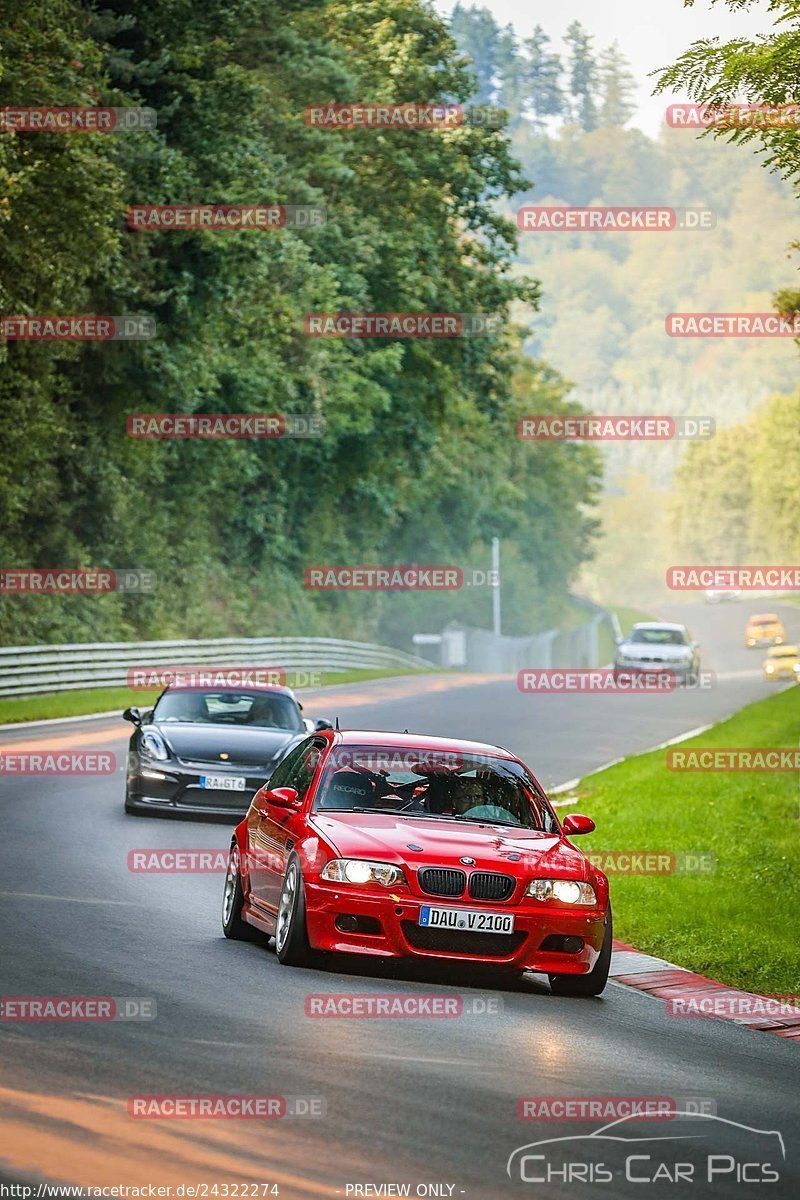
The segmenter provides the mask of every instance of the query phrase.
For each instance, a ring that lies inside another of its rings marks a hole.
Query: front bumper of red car
[[[440,959],[555,974],[586,974],[594,967],[603,944],[607,918],[607,908],[574,908],[528,900],[515,904],[485,904],[411,895],[407,890],[387,891],[305,881],[308,935],[312,946],[318,950],[386,957]],[[512,934],[469,933],[458,930],[425,928],[418,923],[422,905],[469,910],[479,909],[514,914],[514,930]]]

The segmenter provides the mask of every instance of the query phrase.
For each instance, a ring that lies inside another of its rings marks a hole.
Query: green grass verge
[[[584,811],[597,822],[597,832],[579,840],[585,851],[648,850],[672,853],[710,851],[717,857],[716,871],[709,875],[609,875],[615,919],[615,936],[639,949],[721,981],[761,993],[800,994],[800,957],[796,932],[800,926],[800,873],[797,868],[800,828],[800,784],[796,773],[679,772],[667,770],[665,750],[638,756],[581,781],[574,792],[574,805],[559,811]],[[681,747],[797,747],[800,733],[800,686],[749,706]]]
[[[85,715],[90,713],[118,711],[130,706],[146,707],[157,699],[161,689],[151,690],[133,690],[126,688],[105,688],[101,689],[86,689],[24,697],[0,698],[0,725],[23,721]],[[435,669],[414,671],[404,668],[392,669],[356,670],[324,673],[321,686],[362,682],[373,679],[394,677],[411,674],[431,674]]]

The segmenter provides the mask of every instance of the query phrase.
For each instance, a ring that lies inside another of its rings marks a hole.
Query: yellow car
[[[800,652],[797,645],[782,645],[773,647],[769,650],[763,665],[763,673],[766,681],[775,681],[781,679],[797,679],[800,675]]]
[[[750,648],[768,645],[778,646],[784,643],[786,639],[786,632],[783,624],[776,614],[759,614],[749,618],[745,634],[745,647]]]

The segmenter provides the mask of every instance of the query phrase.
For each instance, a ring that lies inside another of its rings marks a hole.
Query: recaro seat
[[[347,810],[356,807],[372,806],[374,799],[374,789],[371,780],[364,774],[349,770],[341,770],[334,774],[320,803],[320,808],[327,810]]]

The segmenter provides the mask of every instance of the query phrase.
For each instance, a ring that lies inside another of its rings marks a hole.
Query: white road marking
[[[347,1057],[373,1058],[403,1062],[429,1064],[465,1066],[486,1066],[478,1060],[466,1060],[462,1058],[443,1058],[417,1057],[379,1052],[363,1051],[355,1052],[350,1048]]]
[[[104,905],[127,906],[147,908],[148,906],[129,901],[102,899],[92,899],[80,897],[73,897],[33,893],[22,893],[11,891],[0,891],[0,897],[45,900],[93,905]]]
[[[572,779],[547,790],[550,796],[573,790],[582,780],[598,773],[602,772],[631,758],[650,753],[682,742],[698,736],[712,728],[713,724],[707,724],[695,728],[674,738],[660,743],[647,749],[635,752],[630,755],[616,758],[588,772],[583,776]],[[563,806],[571,801],[567,801],[553,806]]]

